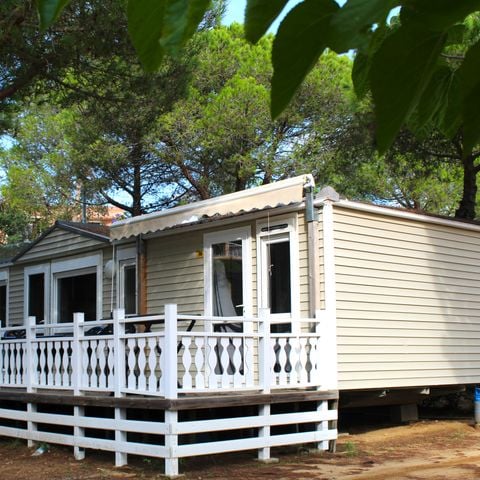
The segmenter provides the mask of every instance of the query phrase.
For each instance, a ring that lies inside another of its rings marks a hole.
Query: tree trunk
[[[131,162],[133,166],[133,175],[132,216],[138,216],[143,214],[142,201],[142,172],[141,167],[142,149],[140,145],[136,144],[130,153]]]
[[[476,176],[477,170],[474,163],[475,159],[474,155],[468,155],[463,161],[463,195],[459,207],[455,213],[455,218],[471,219],[475,219],[476,195],[477,191]]]

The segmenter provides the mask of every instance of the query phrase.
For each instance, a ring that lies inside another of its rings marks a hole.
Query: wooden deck
[[[84,395],[76,396],[67,391],[59,391],[52,393],[48,391],[27,392],[23,389],[0,389],[0,401],[11,401],[25,403],[59,405],[119,408],[136,408],[152,410],[173,410],[177,411],[237,407],[256,405],[266,405],[299,403],[317,401],[335,401],[339,399],[338,391],[298,390],[282,390],[269,393],[260,393],[241,392],[233,394],[189,394],[183,395],[176,399],[168,399],[144,396],[134,396],[116,397],[109,394],[99,395]]]
[[[36,325],[33,318],[25,328],[25,338],[17,338],[12,332],[21,331],[22,326],[3,333],[0,343],[0,435],[73,446],[76,459],[84,458],[86,448],[114,451],[116,465],[126,465],[128,454],[165,458],[165,474],[171,476],[178,475],[178,460],[183,457],[255,449],[260,460],[267,460],[273,446],[310,443],[325,451],[336,438],[337,400],[336,379],[336,361],[329,346],[334,344],[322,319],[293,319],[289,333],[273,333],[268,315],[256,319],[179,316],[175,305],[169,305],[162,316],[125,319],[121,311],[115,313],[113,321],[83,323],[82,314],[76,314],[73,324]],[[215,324],[227,324],[232,321],[241,322],[243,327],[234,331],[213,328]],[[145,333],[127,326],[148,323],[151,329]],[[199,328],[190,331],[179,327],[182,323],[189,324],[194,320]]]

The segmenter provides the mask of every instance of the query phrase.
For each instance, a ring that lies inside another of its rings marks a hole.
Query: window
[[[34,316],[36,318],[36,322],[39,323],[43,322],[45,318],[45,273],[39,273],[37,274],[33,274],[28,277],[29,281],[28,288],[28,317]]]
[[[58,323],[73,322],[73,313],[84,313],[86,321],[91,320],[96,320],[101,318],[102,305],[102,254],[95,254],[88,256],[53,262],[51,266],[52,292],[52,318],[54,323]]]
[[[127,246],[125,247],[116,247],[114,255],[117,262],[117,269],[118,273],[116,281],[117,281],[117,302],[118,308],[123,308],[125,311],[125,315],[136,315],[138,312],[137,308],[138,304],[137,270],[136,263],[137,249],[133,246]]]
[[[218,233],[206,234],[204,238],[205,250],[204,262],[205,268],[205,302],[207,315],[228,317],[248,315],[251,311],[251,293],[250,228],[247,227]]]
[[[268,270],[267,283],[266,287],[268,292],[268,304],[272,314],[291,313],[291,275],[290,242],[288,238],[280,239],[266,243],[266,251],[268,266]]]
[[[49,265],[44,264],[30,267],[25,267],[24,274],[24,312],[25,320],[29,317],[33,316],[36,320],[36,323],[43,323],[48,319],[49,309],[49,280],[50,270]]]
[[[61,323],[68,322],[73,322],[73,314],[76,312],[83,312],[85,316],[85,320],[96,320],[97,316],[97,307],[96,303],[97,289],[97,276],[95,270],[94,272],[62,276],[57,276],[57,299],[58,303],[57,308],[57,322]]]
[[[5,280],[0,280],[0,326],[4,328],[7,324],[7,281]]]
[[[120,262],[120,307],[125,309],[125,315],[135,315],[137,312],[137,274],[135,261],[130,261]]]
[[[243,315],[243,287],[242,264],[242,243],[240,239],[235,241],[218,243],[212,245],[212,283],[213,301],[212,303],[214,316],[239,316]]]

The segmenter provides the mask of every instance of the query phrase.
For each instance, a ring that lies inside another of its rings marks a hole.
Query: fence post
[[[114,389],[115,397],[119,397],[123,396],[122,390],[125,386],[126,370],[125,345],[124,334],[125,336],[125,310],[120,308],[118,309],[114,309],[113,314],[114,355]]]
[[[165,331],[164,354],[162,373],[165,376],[164,381],[164,394],[166,399],[176,399],[178,396],[178,384],[177,345],[178,341],[177,336],[177,304],[167,304],[165,307]],[[166,451],[165,466],[165,475],[172,477],[178,475],[179,471],[179,463],[177,454],[178,440],[177,428],[178,418],[178,411],[167,408],[165,411],[165,425],[166,429],[165,442]]]
[[[270,327],[270,308],[260,308],[259,311],[259,367],[259,375],[260,387],[263,394],[269,394],[271,390],[272,362],[271,336]],[[264,462],[272,462],[270,448],[270,436],[271,430],[270,426],[271,410],[270,404],[266,404],[259,406],[259,416],[263,418],[263,426],[258,429],[258,434],[259,438],[263,439],[263,447],[258,449],[258,460]]]
[[[78,312],[73,313],[73,332],[72,355],[72,380],[74,396],[78,396],[82,395],[82,370],[83,366],[82,357],[81,338],[83,335],[84,313]],[[85,437],[85,429],[77,424],[77,421],[84,416],[84,407],[74,405],[74,458],[77,460],[83,460],[85,457],[85,450],[83,447],[79,446],[77,442]]]
[[[272,363],[271,339],[270,328],[270,308],[259,308],[259,356],[258,362],[259,368],[259,375],[260,387],[263,393],[270,393],[272,371],[271,367]]]
[[[34,366],[33,349],[33,342],[35,338],[36,318],[34,317],[27,317],[26,334],[26,342],[25,346],[26,350],[24,370],[26,370],[26,376],[25,380],[26,386],[27,393],[33,392],[34,385],[39,382],[35,382],[36,369]],[[37,411],[36,404],[28,402],[27,405],[27,411],[28,419],[27,423],[28,439],[28,447],[32,447],[36,444],[32,437],[37,430],[37,423],[31,419]]]
[[[80,341],[84,319],[84,313],[78,312],[73,313],[73,331],[72,354],[72,382],[74,395],[80,395],[82,384],[82,353]]]
[[[35,338],[36,319],[33,315],[27,318],[26,333],[26,350],[24,370],[26,370],[26,376],[25,380],[27,392],[32,392],[35,384],[35,373],[33,351],[33,342]]]
[[[177,386],[178,378],[177,353],[177,304],[167,304],[165,307],[165,341],[163,369],[162,373],[165,377],[164,382],[165,394],[165,398],[172,399],[176,399],[178,396],[178,390]]]
[[[113,310],[114,358],[114,391],[115,397],[120,397],[124,396],[123,390],[125,386],[125,381],[127,373],[126,368],[125,329],[125,310],[121,308]],[[127,441],[127,432],[121,428],[115,430],[115,466],[120,467],[128,464],[128,457],[122,447]],[[126,418],[126,408],[115,407],[115,419],[117,423],[121,425]]]

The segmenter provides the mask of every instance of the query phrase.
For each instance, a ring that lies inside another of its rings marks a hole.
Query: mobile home
[[[167,475],[178,474],[178,458],[229,451],[255,449],[261,459],[269,459],[271,447],[310,442],[324,450],[336,437],[337,400],[340,395],[350,399],[361,393],[372,398],[399,401],[403,397],[479,382],[479,287],[474,281],[480,272],[480,225],[343,200],[332,189],[325,189],[315,196],[312,176],[303,176],[118,222],[107,233],[86,237],[84,231],[69,231],[70,240],[53,240],[67,233],[60,224],[5,267],[8,315],[0,348],[0,434],[71,445],[80,459],[87,447],[115,451],[117,466],[126,463],[128,454],[164,457]],[[44,275],[44,290],[34,287],[38,272]],[[90,291],[89,300],[77,301],[77,292]]]

